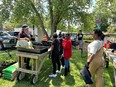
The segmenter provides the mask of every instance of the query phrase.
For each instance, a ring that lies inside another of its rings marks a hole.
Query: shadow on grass
[[[70,75],[72,74],[67,74],[69,75],[65,77],[65,84],[66,84],[70,86],[76,85],[75,84],[74,76]]]
[[[83,56],[82,58],[81,56],[81,51],[79,50],[75,50],[74,49],[73,54],[77,54],[75,55],[73,55],[71,60],[69,61],[74,64],[75,64],[75,65],[79,71],[80,70],[84,67],[84,66],[86,62],[87,58],[87,57],[86,53],[87,54],[84,50],[83,53],[82,57]]]
[[[49,86],[56,87],[63,87],[61,85],[63,81],[64,83],[64,80],[62,76],[60,76],[64,73],[62,71],[62,74],[57,74],[57,77],[55,78],[49,78],[49,74],[53,73],[52,72],[52,64],[51,60],[47,59],[44,63],[44,65],[42,67],[41,71],[38,76],[38,82],[37,80],[36,84],[32,85],[30,82],[31,80],[31,74],[26,74],[25,78],[21,81],[17,81],[13,87],[51,87]],[[67,85],[73,86],[75,83],[73,76],[72,77],[69,73],[69,76],[66,77],[66,81],[65,79]]]
[[[111,61],[108,68],[105,68],[105,72],[107,72],[110,78],[109,81],[110,79],[112,87],[115,87],[115,82],[114,73],[114,69],[112,63],[111,65]],[[109,83],[108,82],[104,84],[107,84],[107,87],[110,87],[111,87]],[[104,78],[107,80],[105,77]],[[112,73],[114,74],[111,74]],[[104,76],[105,76],[105,75],[104,74]],[[105,80],[105,82],[106,82],[106,81]],[[108,85],[109,85],[110,86],[108,86]]]

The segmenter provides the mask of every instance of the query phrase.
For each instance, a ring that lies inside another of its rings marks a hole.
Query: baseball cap
[[[28,25],[27,24],[23,24],[22,26],[23,30],[24,28],[28,28]]]

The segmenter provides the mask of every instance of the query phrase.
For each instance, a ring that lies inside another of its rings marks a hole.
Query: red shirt
[[[107,42],[104,43],[104,47],[109,49],[111,44],[111,43],[107,41]]]
[[[63,40],[62,44],[64,51],[64,59],[69,59],[72,55],[72,43],[70,38],[66,38],[68,39]]]

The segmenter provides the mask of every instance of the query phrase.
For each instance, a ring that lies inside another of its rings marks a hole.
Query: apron
[[[89,70],[91,74],[93,82],[95,83],[94,80],[95,74],[96,76],[96,86],[93,85],[95,84],[89,85],[87,86],[90,87],[104,87],[103,82],[103,75],[102,77],[103,73],[103,67],[104,61],[102,57],[103,55],[103,47],[101,47],[96,53],[93,57],[93,59],[89,65]]]

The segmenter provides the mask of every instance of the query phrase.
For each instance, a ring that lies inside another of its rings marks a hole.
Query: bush
[[[93,36],[91,35],[84,35],[83,38],[83,40],[93,40]]]

